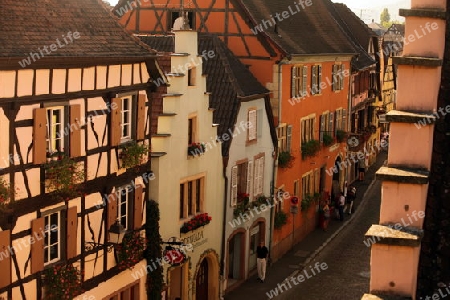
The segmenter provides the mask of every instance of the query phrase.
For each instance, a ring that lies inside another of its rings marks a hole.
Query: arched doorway
[[[197,274],[196,281],[196,300],[208,300],[208,261],[205,257],[201,263]]]

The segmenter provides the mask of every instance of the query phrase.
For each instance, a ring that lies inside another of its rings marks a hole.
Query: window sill
[[[249,141],[247,139],[246,143],[246,146],[249,146],[257,144],[258,140],[256,139]]]

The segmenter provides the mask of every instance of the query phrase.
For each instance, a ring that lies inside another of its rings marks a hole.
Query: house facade
[[[157,117],[156,131],[152,136],[152,170],[156,176],[150,185],[150,198],[158,202],[160,210],[160,232],[165,250],[173,246],[164,242],[177,241],[182,243],[179,249],[184,247],[186,260],[164,264],[164,279],[166,288],[163,299],[219,299],[219,277],[222,242],[224,182],[222,169],[220,165],[222,161],[220,144],[216,143],[217,129],[213,120],[213,110],[210,105],[210,96],[207,90],[206,79],[202,72],[202,58],[198,51],[197,32],[189,30],[180,30],[168,39],[171,44],[170,64],[165,65],[166,77],[170,79],[170,84],[166,88],[166,93],[162,95],[162,109]],[[152,272],[153,268],[147,268],[147,272]]]
[[[19,4],[12,1],[2,1],[0,8],[2,18],[1,35],[7,45],[0,50],[0,121],[3,141],[0,146],[1,168],[0,243],[2,251],[0,262],[2,273],[0,281],[0,298],[9,299],[93,299],[146,299],[146,277],[133,278],[130,268],[147,265],[141,254],[145,246],[145,205],[149,184],[152,179],[148,157],[150,140],[149,121],[150,112],[149,107],[153,86],[150,79],[158,77],[160,73],[155,58],[155,52],[126,33],[104,9],[101,4],[94,1],[31,1]],[[48,22],[34,23],[37,13]],[[81,9],[86,13],[81,17],[77,14]],[[50,4],[53,10],[45,9]]]

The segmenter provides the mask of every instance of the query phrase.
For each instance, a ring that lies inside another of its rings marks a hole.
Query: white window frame
[[[117,188],[117,193],[118,197],[117,202],[117,218],[124,228],[127,230],[129,229],[130,221],[130,200],[133,199],[133,192],[131,186],[127,185],[128,186],[122,186]],[[122,205],[125,204],[125,211],[123,211]],[[125,221],[122,220],[125,219]]]
[[[59,211],[54,211],[45,215],[43,215],[45,227],[44,225],[44,244],[43,248],[44,258],[44,266],[57,262],[61,260],[62,248],[61,250],[62,242],[61,237],[62,225],[61,210],[57,210]],[[56,245],[57,249],[57,257],[50,260],[51,254],[50,248]],[[57,235],[57,241],[51,245],[51,235],[55,230]],[[56,227],[50,222],[52,215],[57,215],[57,223],[58,223]],[[48,250],[46,255],[45,256],[46,250]]]
[[[64,129],[65,120],[64,119],[65,115],[65,111],[64,106],[58,106],[46,108],[47,138],[46,136],[47,146],[47,152],[51,153],[59,151],[64,151],[65,142]],[[59,112],[60,122],[55,122],[53,116],[53,112]],[[60,144],[59,150],[56,145],[58,140]],[[59,125],[59,129],[57,128]]]
[[[249,124],[247,131],[248,142],[252,142],[257,140],[257,127],[258,129],[257,117],[258,113],[256,108],[252,108],[248,110],[248,126]]]
[[[136,97],[132,94],[130,94],[121,97],[121,125],[120,123],[121,129],[121,143],[129,141],[133,139],[133,127],[134,113],[133,109],[134,97]],[[129,104],[127,109],[126,110],[125,103],[125,99],[126,101],[127,99]],[[123,128],[128,125],[126,132],[124,133],[125,129]],[[128,117],[128,122],[126,122],[126,117]]]

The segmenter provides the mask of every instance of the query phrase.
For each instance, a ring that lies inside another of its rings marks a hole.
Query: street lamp
[[[107,247],[107,251],[110,252],[113,250],[114,246],[121,244],[124,236],[127,231],[124,226],[120,223],[119,219],[117,219],[113,225],[109,228],[108,233],[108,242],[105,244],[98,243],[94,242],[85,242],[85,251],[89,251],[95,248],[100,247],[106,246]]]

